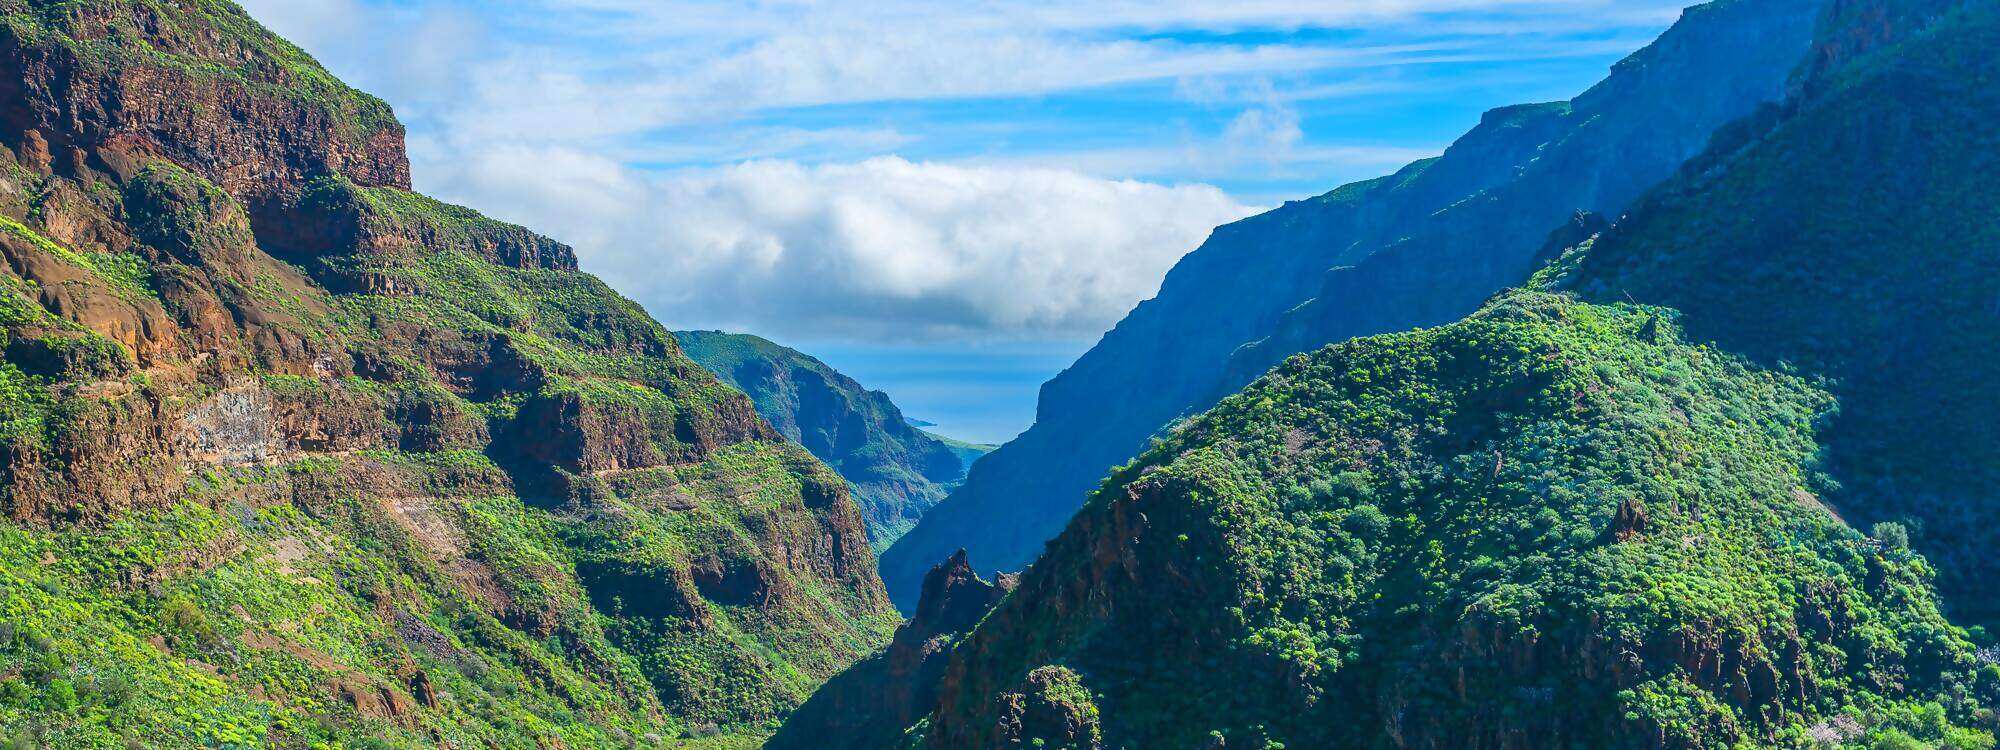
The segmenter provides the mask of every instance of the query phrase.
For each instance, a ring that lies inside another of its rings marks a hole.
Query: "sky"
[[[1036,389],[1108,330],[1217,225],[1437,154],[1492,106],[1572,98],[1677,18],[1682,0],[957,0],[742,0],[242,0],[258,20],[305,48],[345,80],[390,102],[407,125],[416,189],[524,225],[576,246],[583,266],[640,302],[669,328],[752,332],[819,356],[953,437],[1000,443],[1031,423]]]

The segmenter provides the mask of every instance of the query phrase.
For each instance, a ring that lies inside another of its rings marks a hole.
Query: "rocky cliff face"
[[[1015,586],[1014,576],[1002,576],[995,583],[979,579],[962,551],[932,569],[925,578],[919,605],[885,650],[847,670],[819,690],[786,721],[782,729],[765,747],[769,750],[837,750],[870,750],[903,746],[907,730],[930,713],[952,650]]]
[[[92,167],[113,171],[135,168],[153,159],[173,162],[226,189],[258,212],[295,201],[312,178],[338,174],[363,185],[407,189],[411,184],[402,128],[385,103],[344,86],[294,46],[263,31],[234,4],[204,0],[180,3],[139,0],[105,3],[52,3],[11,0],[0,4],[9,32],[1,50],[0,92],[25,106],[11,107],[2,122],[27,167],[41,169]]]
[[[782,433],[824,461],[851,483],[853,494],[868,527],[871,544],[878,550],[894,542],[963,479],[966,466],[991,448],[943,439],[912,426],[884,392],[866,390],[861,384],[808,355],[754,336],[698,331],[673,334],[689,357],[750,396],[760,413]]]
[[[610,746],[760,726],[787,711],[819,682],[884,641],[893,622],[858,513],[841,479],[779,435],[744,397],[696,366],[638,306],[577,269],[574,254],[558,242],[410,192],[400,127],[382,103],[348,88],[225,1],[0,2],[0,348],[0,729],[27,746]]]
[[[975,466],[966,483],[882,559],[891,594],[907,607],[923,567],[961,545],[983,563],[1008,571],[1029,563],[1110,467],[1125,462],[1171,421],[1200,411],[1291,354],[1355,336],[1448,322],[1475,309],[1488,295],[1525,278],[1548,235],[1580,209],[1615,218],[1642,191],[1670,175],[1723,125],[1782,97],[1791,73],[1807,55],[1821,0],[1732,0],[1695,7],[1655,43],[1617,65],[1606,80],[1570,102],[1519,106],[1493,111],[1441,157],[1224,227],[1170,271],[1157,298],[1144,302],[1078,362],[1044,387],[1035,427]]]

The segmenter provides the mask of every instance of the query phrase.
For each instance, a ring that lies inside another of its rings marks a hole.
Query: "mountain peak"
[[[217,0],[124,0],[90,3],[49,0],[0,0],[0,96],[30,104],[10,109],[0,126],[0,137],[26,145],[22,158],[32,166],[70,175],[90,170],[122,174],[154,158],[174,161],[222,187],[261,213],[269,203],[294,201],[314,178],[339,176],[364,186],[409,189],[410,173],[403,128],[385,102],[346,86],[299,48],[269,32],[234,4]]]
[[[1039,553],[1109,467],[1126,462],[1169,424],[1213,405],[1286,357],[1356,336],[1444,324],[1473,311],[1493,293],[1527,278],[1551,234],[1581,209],[1612,218],[1702,150],[1719,128],[1783,98],[1810,46],[1825,0],[1722,0],[1688,15],[1572,101],[1496,108],[1440,157],[1225,226],[1168,272],[1155,299],[1143,302],[1076,363],[1043,386],[1035,425],[974,467],[964,484],[883,555],[883,575],[900,605],[912,605],[925,569],[957,546],[966,545],[981,564],[1016,571]]]

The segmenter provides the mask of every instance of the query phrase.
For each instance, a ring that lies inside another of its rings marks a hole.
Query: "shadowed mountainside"
[[[1035,426],[975,465],[963,484],[882,557],[882,574],[899,606],[909,608],[924,570],[960,546],[989,569],[1018,570],[1035,557],[1107,471],[1141,451],[1149,438],[1176,419],[1200,412],[1288,355],[1349,337],[1445,323],[1468,313],[1495,291],[1524,280],[1550,233],[1581,211],[1612,217],[1702,149],[1715,129],[1781,98],[1807,50],[1822,0],[1724,0],[1692,8],[1656,42],[1619,63],[1605,80],[1571,101],[1495,109],[1440,157],[1220,228],[1168,274],[1157,297],[1143,303],[1072,366],[1043,387]]]
[[[967,633],[949,638],[928,711],[896,745],[971,750],[1014,747],[1611,748],[1993,748],[2000,665],[1988,633],[1955,625],[1991,616],[1977,582],[1991,564],[1990,411],[1991,345],[2000,328],[1990,267],[2000,195],[1992,121],[2000,114],[2000,9],[1989,1],[1853,0],[1830,9],[1796,97],[1737,123],[1615,226],[1587,231],[1519,289],[1498,294],[1468,318],[1440,327],[1358,338],[1290,358],[1115,472],[1003,599]],[[879,656],[830,682],[808,705],[844,698],[850,725],[914,715],[899,694],[872,706],[845,687],[886,658]],[[923,612],[952,600],[948,587],[927,586]],[[1863,534],[1849,523],[1908,514]]]

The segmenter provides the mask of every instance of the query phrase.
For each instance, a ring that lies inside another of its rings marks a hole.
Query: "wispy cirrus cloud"
[[[1243,3],[1031,2],[642,2],[638,0],[555,0],[471,7],[454,0],[389,3],[378,0],[247,0],[256,15],[329,57],[338,69],[411,104],[462,138],[589,139],[629,135],[692,122],[734,119],[775,110],[873,102],[1034,96],[1155,81],[1236,79],[1248,76],[1302,77],[1312,73],[1601,53],[1600,45],[1627,50],[1669,18],[1679,0],[1364,0],[1336,3],[1271,0]],[[1298,91],[1343,97],[1381,89],[1371,86],[1301,86]]]
[[[1418,18],[1512,20],[1519,30],[1541,31],[1556,28],[1598,28],[1625,23],[1669,21],[1682,8],[1679,3],[1642,0],[1351,0],[1335,3],[1312,0],[1247,0],[1225,3],[1191,0],[989,0],[943,4],[911,0],[845,3],[816,0],[784,0],[750,3],[741,2],[622,0],[543,0],[525,5],[538,7],[552,28],[584,12],[608,23],[601,33],[642,37],[748,35],[805,27],[853,26],[863,28],[902,26],[970,31],[1029,28],[1052,32],[1281,29],[1366,27],[1402,23]]]

